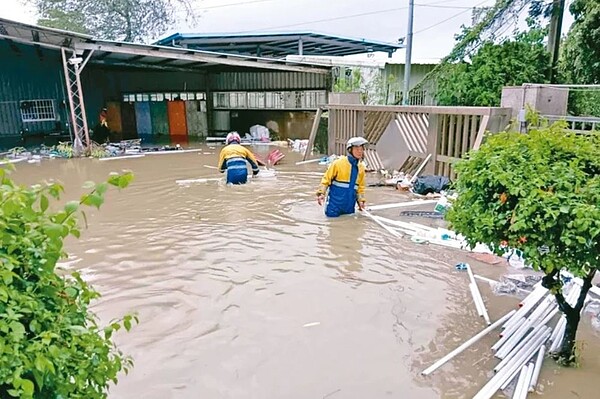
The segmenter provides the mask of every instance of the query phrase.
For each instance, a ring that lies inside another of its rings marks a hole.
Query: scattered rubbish
[[[411,217],[423,217],[428,218],[439,219],[443,218],[443,215],[437,212],[433,211],[401,211],[398,216]]]
[[[451,182],[448,178],[444,176],[431,175],[427,176],[418,177],[414,182],[412,189],[413,192],[418,194],[425,195],[429,193],[440,193],[446,190],[450,187]]]
[[[252,140],[256,141],[269,142],[270,140],[270,133],[268,128],[264,126],[260,125],[256,124],[258,125],[251,126],[249,130],[250,130],[250,135]]]
[[[297,139],[295,140],[288,139],[288,144],[292,151],[301,153],[305,153],[308,146],[308,139],[302,140]]]
[[[458,263],[455,267],[456,270],[462,270],[460,271],[467,270],[468,266],[468,264],[466,263]]]

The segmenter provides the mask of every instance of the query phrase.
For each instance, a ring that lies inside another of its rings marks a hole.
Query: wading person
[[[258,174],[259,170],[257,162],[251,151],[241,145],[241,138],[237,132],[230,132],[226,138],[226,145],[220,152],[219,166],[218,166],[221,173],[227,172],[226,178],[227,184],[245,184],[247,181],[247,161],[250,165],[254,176]]]
[[[363,157],[365,146],[369,142],[361,137],[353,137],[347,141],[346,148],[348,153],[346,157],[339,158],[333,162],[325,173],[321,181],[321,185],[317,191],[317,203],[322,206],[325,201],[325,214],[329,217],[337,217],[344,214],[353,214],[355,210],[355,205],[358,204],[360,211],[365,208],[366,201],[364,197],[365,187],[365,168],[364,163],[360,162]],[[327,200],[325,197],[327,193]]]

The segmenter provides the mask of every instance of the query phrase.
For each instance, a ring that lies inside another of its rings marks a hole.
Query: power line
[[[291,24],[277,26],[265,28],[256,29],[244,31],[240,31],[237,33],[245,33],[261,31],[276,29],[286,28],[311,24],[325,22],[347,19],[355,18],[365,16],[398,11],[408,9],[408,7],[397,7],[399,8],[394,8],[363,13],[349,15],[337,17],[327,18],[319,20],[306,21],[306,22]]]
[[[186,9],[176,11],[173,13],[177,14],[193,12],[209,10],[237,6],[241,6],[259,3],[271,2],[275,0],[250,0],[250,1],[222,4],[212,6],[200,7],[196,7],[190,6],[188,10],[187,6]]]
[[[444,23],[461,15],[476,7],[480,6],[487,2],[489,0],[485,0],[465,10],[451,16],[445,19],[427,27],[413,33],[416,34],[421,33],[431,29]]]

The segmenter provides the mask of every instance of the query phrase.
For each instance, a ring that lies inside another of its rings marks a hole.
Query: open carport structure
[[[319,106],[325,104],[330,86],[330,68],[306,63],[154,45],[136,44],[95,39],[91,36],[0,19],[0,53],[3,61],[0,65],[0,112],[4,115],[0,122],[0,135],[17,135],[26,132],[43,134],[56,131],[68,131],[74,141],[87,146],[90,142],[90,128],[97,124],[99,112],[107,106],[109,127],[122,139],[146,135],[199,136],[224,132],[231,127],[232,113],[283,112],[301,112],[313,114]]]

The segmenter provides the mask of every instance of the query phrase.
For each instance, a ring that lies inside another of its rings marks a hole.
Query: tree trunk
[[[554,357],[559,363],[565,366],[572,366],[576,361],[575,345],[578,326],[581,318],[581,314],[588,292],[592,285],[592,280],[595,274],[595,268],[583,280],[583,284],[576,303],[572,308],[566,301],[561,292],[556,294],[557,301],[560,309],[566,316],[566,325],[560,351]]]
[[[568,366],[575,362],[575,351],[576,335],[580,318],[580,313],[572,309],[566,316],[566,324],[565,331],[561,346],[560,352],[557,353],[555,357],[560,363]]]

